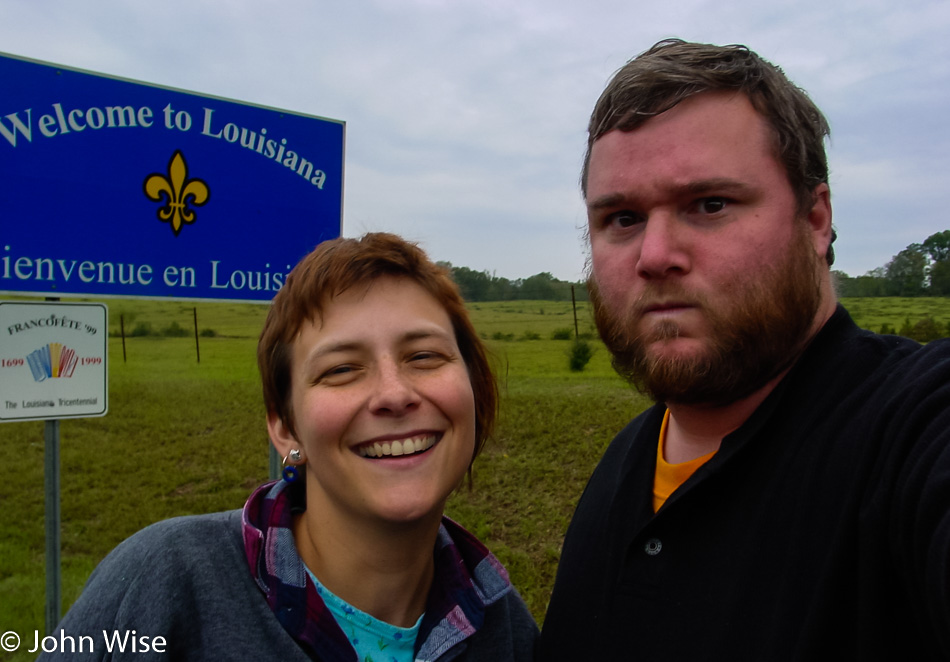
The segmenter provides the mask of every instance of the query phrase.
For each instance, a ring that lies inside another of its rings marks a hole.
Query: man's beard
[[[588,283],[595,320],[602,339],[610,352],[615,370],[639,390],[657,401],[696,405],[721,406],[735,402],[759,389],[792,364],[808,341],[821,300],[818,260],[803,222],[797,219],[801,223],[785,260],[761,274],[751,274],[738,280],[725,303],[716,310],[703,295],[685,290],[676,280],[650,282],[631,310],[617,314],[607,307],[592,275]],[[666,355],[652,346],[679,336],[680,328],[675,321],[661,320],[644,334],[637,333],[646,308],[662,300],[687,302],[697,307],[709,328],[703,351],[686,355]]]

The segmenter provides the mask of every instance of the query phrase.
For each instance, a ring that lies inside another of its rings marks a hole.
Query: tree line
[[[439,265],[449,270],[452,278],[459,288],[464,299],[469,302],[526,300],[571,301],[573,285],[576,301],[587,301],[586,286],[583,281],[573,282],[559,280],[549,273],[544,272],[522,279],[511,280],[497,276],[486,271],[476,271],[467,267],[454,266],[448,262],[439,262]]]
[[[885,265],[872,270],[861,276],[853,277],[841,271],[834,271],[838,295],[842,297],[897,297],[950,296],[950,229],[932,234],[921,243],[911,244],[897,254]],[[559,280],[547,271],[526,278],[510,280],[485,271],[480,271],[442,261],[438,263],[448,270],[465,300],[470,302],[528,300],[571,301],[573,285],[576,301],[586,301],[588,297],[585,283],[581,281],[573,282]]]
[[[834,271],[839,297],[885,297],[890,296],[909,297],[932,296],[950,296],[950,229],[933,234],[921,243],[911,244],[897,254],[885,265],[872,270],[862,276],[852,277],[842,271]]]

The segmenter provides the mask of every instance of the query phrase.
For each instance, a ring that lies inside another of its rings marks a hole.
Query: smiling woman
[[[531,660],[538,629],[501,565],[476,538],[442,514],[446,501],[470,467],[493,426],[497,393],[484,351],[451,278],[417,247],[389,234],[369,234],[360,239],[337,239],[320,245],[293,270],[271,306],[257,349],[271,441],[285,461],[284,480],[263,485],[250,496],[243,510],[170,520],[153,525],[124,542],[103,561],[60,626],[60,633],[71,636],[101,631],[130,631],[162,638],[172,659],[405,660]],[[40,657],[53,660],[62,650]]]
[[[294,433],[273,409],[267,418],[271,438],[282,457],[298,448],[306,462],[307,510],[320,515],[320,526],[341,531],[332,541],[365,556],[369,566],[384,566],[396,560],[400,550],[406,550],[400,566],[411,571],[408,585],[381,593],[370,589],[364,572],[354,577],[353,592],[362,594],[356,606],[368,612],[384,612],[391,620],[411,624],[417,620],[428,592],[424,577],[430,577],[432,559],[417,553],[420,536],[433,544],[445,501],[462,479],[475,454],[475,401],[472,385],[448,314],[438,300],[412,279],[384,274],[369,284],[353,286],[325,303],[319,318],[301,327],[291,348],[290,397]],[[313,518],[298,518],[294,537],[314,541],[313,547],[297,545],[308,567],[317,574],[336,575],[319,569],[336,562],[337,556],[320,552],[324,539],[311,533]],[[382,533],[381,558],[372,558],[374,551],[366,542]],[[402,525],[398,536],[388,524]],[[323,582],[332,591],[336,582]]]

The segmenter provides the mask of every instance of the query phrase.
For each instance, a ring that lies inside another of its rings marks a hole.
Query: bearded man
[[[950,341],[927,344],[861,331],[837,302],[831,276],[833,228],[825,148],[828,125],[818,107],[777,68],[742,46],[723,47],[666,40],[627,63],[611,81],[593,110],[581,187],[589,210],[590,288],[597,326],[619,373],[658,403],[619,432],[590,480],[569,527],[542,635],[541,660],[689,660],[950,659]]]

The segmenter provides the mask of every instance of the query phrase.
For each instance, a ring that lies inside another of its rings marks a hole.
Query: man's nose
[[[678,224],[674,214],[664,211],[658,211],[651,214],[645,223],[641,236],[637,264],[637,271],[640,276],[646,278],[661,278],[677,272],[686,273],[689,268],[689,257],[687,252],[685,239],[682,235],[683,230]]]

